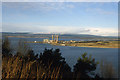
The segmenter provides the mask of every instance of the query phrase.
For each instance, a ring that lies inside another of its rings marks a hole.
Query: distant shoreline
[[[117,49],[119,47],[103,47],[91,46],[69,46],[72,47],[84,47],[88,48],[86,47],[93,48],[116,48]],[[63,45],[58,45],[61,46]],[[57,45],[56,44],[56,46],[57,46]]]
[[[103,41],[93,42],[93,43],[89,41],[87,42],[82,41],[79,43],[73,43],[75,42],[71,43],[63,43],[65,44],[61,43],[46,43],[49,44],[59,46],[67,46],[80,47],[87,47],[100,48],[119,48],[118,44],[119,46],[119,41]],[[44,45],[44,42],[42,41],[36,41],[38,42],[32,41],[27,41],[27,43],[43,43]],[[9,37],[18,37],[21,38],[19,37],[24,38],[32,38],[32,37],[20,36],[6,36]],[[45,37],[34,37],[35,38],[47,38]],[[69,40],[69,42],[70,42],[70,41]]]
[[[89,43],[76,43],[77,44],[45,43],[41,41],[34,42],[34,41],[27,41],[27,43],[42,43],[42,44],[50,44],[50,45],[55,45],[55,46],[71,46],[71,47],[93,47],[93,48],[120,48],[118,47],[117,41],[108,41],[112,43],[109,43],[104,45],[99,44],[99,45],[96,45],[96,43],[91,43],[92,45],[89,46]],[[114,45],[113,43],[115,43]],[[82,44],[82,45],[81,45]],[[96,46],[95,45],[96,45]]]
[[[65,46],[78,47],[84,47],[97,48],[120,48],[117,46],[112,46],[114,47],[106,46],[77,46],[69,45],[65,45]],[[55,46],[64,46],[59,44],[58,44]],[[50,45],[54,45],[56,44],[52,44]]]
[[[49,38],[47,37],[32,37],[20,36],[5,36],[7,37],[11,37],[22,38]]]

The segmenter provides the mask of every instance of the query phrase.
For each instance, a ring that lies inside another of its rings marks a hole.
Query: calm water
[[[62,46],[55,46],[48,44],[33,43],[29,43],[30,47],[34,50],[34,52],[39,54],[39,53],[43,52],[45,48],[49,48],[49,49],[53,48],[54,49],[58,48],[62,51],[59,52],[61,52],[63,57],[65,57],[66,61],[73,70],[73,65],[75,65],[77,61],[78,57],[82,56],[80,55],[86,52],[89,56],[91,54],[94,59],[95,57],[95,60],[101,62],[101,60],[105,60],[111,63],[112,63],[112,64],[115,69],[117,73],[118,69],[118,49],[116,48],[96,48],[82,47],[78,47]],[[11,44],[13,48],[16,48],[17,45],[14,45],[18,43],[19,39],[26,39],[24,38],[10,38],[10,39],[12,43],[13,44]],[[27,41],[41,41],[44,39],[38,38],[26,38]],[[97,70],[99,73],[99,66],[98,64]]]

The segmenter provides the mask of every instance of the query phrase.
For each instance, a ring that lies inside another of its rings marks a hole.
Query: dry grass
[[[26,63],[24,60],[25,59],[20,59],[20,57],[12,58],[14,57],[10,58],[8,59],[10,60],[5,60],[8,58],[3,58],[2,68],[3,72],[2,70],[2,76],[3,80],[5,78],[14,78],[18,79],[23,78],[27,79],[32,78],[33,80],[33,78],[38,80],[39,79],[44,79],[42,80],[49,79],[56,79],[60,78],[58,79],[62,78],[62,74],[61,76],[60,73],[61,66],[59,66],[56,68],[54,68],[51,72],[51,68],[52,62],[46,70],[45,71],[45,67],[43,67],[41,63],[36,60],[32,61]]]
[[[115,70],[112,64],[113,63],[107,62],[105,59],[103,62],[102,60],[100,66],[101,76],[105,78],[116,78],[116,75]]]

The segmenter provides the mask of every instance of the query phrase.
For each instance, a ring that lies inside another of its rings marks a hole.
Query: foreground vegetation
[[[23,79],[28,80],[28,79],[41,80],[68,80],[66,79],[73,80],[105,80],[103,79],[105,78],[101,77],[94,72],[96,69],[98,63],[97,63],[93,57],[92,59],[90,55],[88,58],[87,53],[85,53],[79,57],[77,62],[74,66],[74,70],[72,71],[68,64],[66,63],[65,58],[62,57],[59,49],[54,49],[56,50],[50,49],[45,49],[43,53],[39,54],[35,54],[34,51],[29,48],[28,47],[25,43],[19,42],[19,48],[18,48],[16,53],[14,54],[12,54],[12,49],[10,48],[10,44],[8,39],[7,38],[3,41],[2,48],[2,78],[4,79],[9,78],[19,79],[17,80],[25,78]],[[107,77],[109,78],[111,77]],[[111,79],[107,79],[109,80]]]

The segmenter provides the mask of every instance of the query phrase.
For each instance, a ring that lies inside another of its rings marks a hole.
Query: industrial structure
[[[59,36],[57,35],[52,35],[52,42],[58,43],[58,40]]]
[[[43,40],[44,43],[58,43],[59,36],[57,35],[52,35],[52,40],[46,39]]]

